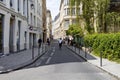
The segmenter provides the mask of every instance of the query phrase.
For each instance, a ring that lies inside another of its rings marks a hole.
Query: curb
[[[101,67],[93,64],[88,61],[88,63],[89,63],[93,65],[107,73],[112,76],[118,80],[120,80],[120,78],[117,76],[105,70]]]
[[[78,54],[73,50],[67,46],[67,48],[71,50],[73,52],[84,60],[87,61],[87,59]]]
[[[32,64],[35,62],[47,52],[46,50],[45,52],[44,52],[40,55],[34,58],[36,59],[32,60],[29,60],[28,62],[15,66],[14,67],[14,68],[1,71],[0,70],[0,74],[4,74],[9,73],[13,71],[19,70]]]
[[[118,80],[120,80],[120,78],[117,76],[105,70],[101,67],[93,64],[88,61],[88,60],[77,53],[73,50],[67,46],[68,50],[69,49],[77,55],[82,58],[89,63],[93,65],[107,73],[112,76]]]

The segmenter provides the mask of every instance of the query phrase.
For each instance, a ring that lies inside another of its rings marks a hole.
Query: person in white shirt
[[[62,44],[62,38],[60,38],[58,42],[59,43],[59,47],[61,50]]]

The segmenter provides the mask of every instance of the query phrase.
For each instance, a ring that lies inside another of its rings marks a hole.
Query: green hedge
[[[86,35],[84,38],[84,42],[87,47],[92,47],[92,49],[94,53],[94,54],[99,56],[101,51],[103,53],[103,57],[106,58],[108,58],[110,60],[115,60],[120,59],[120,33],[112,33],[110,34],[100,34]]]

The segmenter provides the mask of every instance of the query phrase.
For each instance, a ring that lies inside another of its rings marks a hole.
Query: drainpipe
[[[29,20],[28,21],[29,17],[29,9],[28,6],[29,8],[28,1],[28,0],[27,1],[27,23]]]

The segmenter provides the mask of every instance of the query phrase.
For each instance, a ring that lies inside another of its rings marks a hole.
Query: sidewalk
[[[0,73],[5,73],[18,69],[23,67],[32,63],[38,58],[42,56],[47,50],[45,45],[43,45],[41,49],[40,47],[40,53],[38,53],[38,48],[34,48],[34,56],[32,54],[32,50],[27,50],[16,53],[14,53],[8,56],[4,56],[0,58]],[[34,59],[32,58],[34,57]]]
[[[82,57],[90,63],[96,66],[105,71],[111,75],[117,77],[115,78],[119,78],[117,79],[120,80],[120,64],[118,64],[114,62],[112,62],[106,59],[102,59],[102,68],[100,65],[100,58],[88,53],[86,54],[88,55],[85,55],[85,52],[80,50],[81,49],[76,48],[72,46],[66,46],[73,51],[78,55]],[[88,56],[86,57],[84,56]]]

